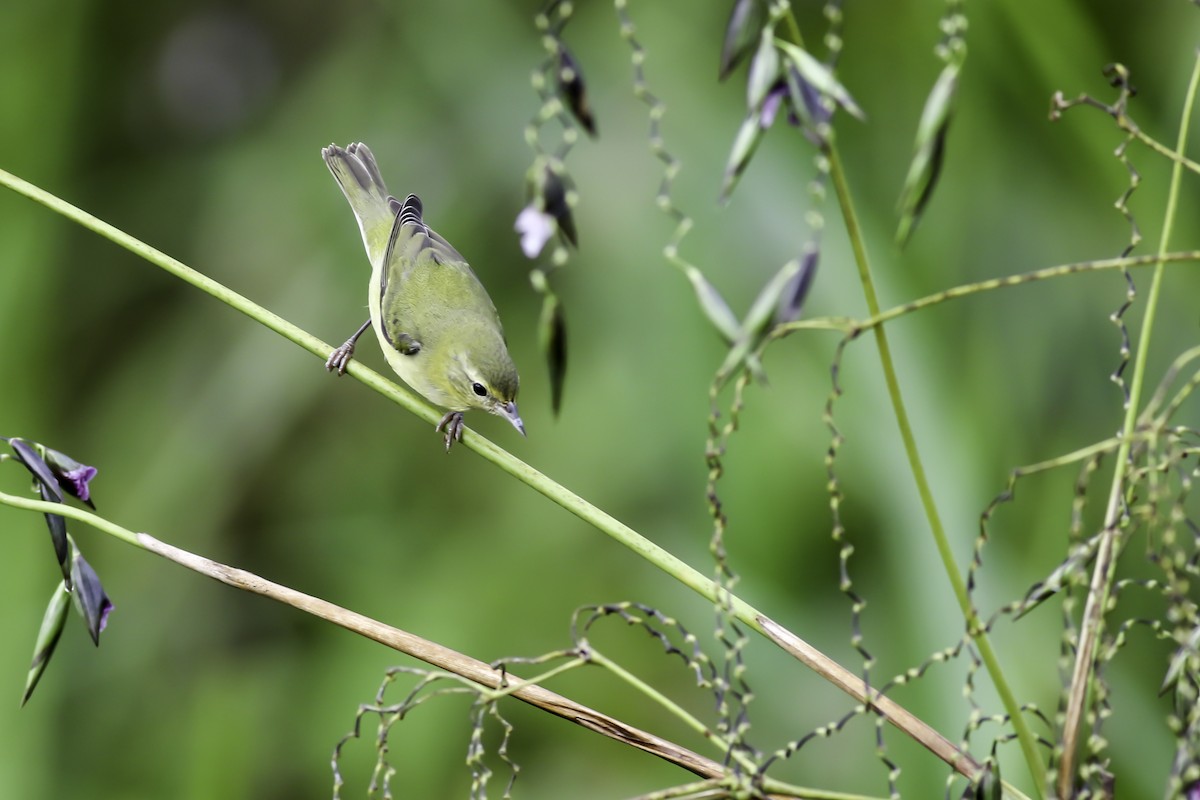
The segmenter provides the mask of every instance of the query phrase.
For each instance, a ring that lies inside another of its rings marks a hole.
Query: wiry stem
[[[856,319],[841,317],[816,317],[779,325],[771,331],[770,338],[780,338],[798,330],[835,330],[845,332],[863,332],[898,318],[945,302],[999,289],[1019,286],[1038,281],[1083,273],[1118,269],[1125,270],[1171,263],[1200,262],[1200,249],[1141,256],[1129,256],[1068,263],[1017,274],[998,277],[952,287],[891,308],[864,319]]]
[[[1141,328],[1122,430],[1122,442],[1118,450],[1102,534],[1082,621],[1080,641],[1072,675],[1062,735],[1063,750],[1057,777],[1059,796],[1065,799],[1073,795],[1076,753],[1079,733],[1093,672],[1097,644],[1104,630],[1104,616],[1114,577],[1123,504],[1122,500],[1147,366],[1150,343],[1165,271],[1164,260],[1175,219],[1184,165],[1182,159],[1175,159],[1173,165],[1158,253]],[[1193,68],[1179,128],[1176,152],[1182,154],[1186,144],[1195,98],[1200,81],[1200,53]]]

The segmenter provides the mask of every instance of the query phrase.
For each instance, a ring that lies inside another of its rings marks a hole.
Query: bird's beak
[[[527,436],[515,402],[509,402],[500,407],[501,415],[508,419],[517,430],[524,436]]]

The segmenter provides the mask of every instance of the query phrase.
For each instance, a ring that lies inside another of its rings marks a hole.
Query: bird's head
[[[468,335],[451,344],[447,371],[448,385],[446,389],[456,402],[460,410],[479,409],[506,419],[524,436],[525,430],[517,408],[516,399],[519,387],[519,377],[502,335],[475,330],[475,335]]]

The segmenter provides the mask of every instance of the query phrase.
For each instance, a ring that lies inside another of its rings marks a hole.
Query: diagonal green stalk
[[[1075,753],[1089,686],[1093,675],[1096,646],[1104,629],[1104,615],[1114,579],[1122,509],[1121,497],[1124,489],[1145,380],[1150,345],[1165,273],[1165,259],[1175,221],[1184,167],[1183,154],[1186,144],[1197,91],[1200,87],[1200,53],[1198,53],[1190,79],[1178,132],[1176,151],[1182,157],[1174,160],[1157,257],[1138,341],[1122,428],[1122,440],[1117,453],[1104,524],[1082,620],[1080,640],[1072,676],[1062,734],[1063,751],[1057,776],[1059,796],[1070,798],[1073,794]]]
[[[967,628],[1014,727],[1038,798],[1043,796],[1047,772],[1033,735],[1021,712],[1020,706],[1008,683],[982,623],[971,601],[961,572],[955,560],[923,466],[900,389],[885,328],[880,319],[881,311],[864,240],[835,139],[831,136],[826,150],[830,166],[830,174],[851,245],[868,309],[887,387],[910,466],[937,550],[956,598],[967,624]],[[802,32],[790,5],[784,16],[788,34],[796,44],[803,46]]]
[[[868,686],[856,675],[668,551],[474,431],[467,428],[461,444],[626,547],[711,602],[726,602],[733,616],[768,639],[841,690],[878,710],[892,723],[968,778],[974,778],[982,767],[935,730],[895,702]],[[78,224],[93,231],[207,293],[324,360],[333,347],[236,292],[90,214],[0,168],[0,183]],[[371,388],[433,425],[442,415],[417,396],[356,361],[350,361],[347,372]]]
[[[1036,796],[1041,798],[1047,772],[1034,736],[1009,685],[981,621],[970,599],[962,573],[956,562],[922,462],[898,381],[885,327],[881,324],[872,328],[879,353],[884,377],[907,457],[938,553],[974,643],[1014,727],[1028,768],[1033,778]],[[877,318],[881,312],[864,240],[836,144],[829,145],[830,172],[851,244],[870,317]]]

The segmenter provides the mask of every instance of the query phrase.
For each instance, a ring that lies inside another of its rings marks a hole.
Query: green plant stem
[[[966,584],[955,560],[930,488],[903,400],[890,351],[890,345],[883,324],[872,325],[888,390],[907,456],[939,555],[967,624],[968,633],[972,638],[1012,722],[1033,781],[1037,798],[1043,796],[1046,770],[1033,735],[1022,715],[1020,707],[1004,675],[998,660],[966,590]],[[830,137],[827,153],[830,164],[830,173],[854,254],[870,317],[874,319],[880,316],[881,311],[860,226],[835,140]],[[802,34],[790,4],[784,16],[788,34],[796,44],[803,46]]]
[[[1170,262],[1200,262],[1200,251],[1193,250],[1166,254],[1112,258],[1069,263],[1027,272],[957,286],[904,304],[882,312],[861,323],[861,329],[873,328],[893,319],[951,300],[997,289],[1024,285],[1032,282],[1081,273],[1152,266]]]
[[[588,663],[585,658],[576,657],[530,678],[522,679],[506,680],[502,686],[496,689],[487,691],[481,694],[484,699],[493,700],[513,695],[529,687],[541,685],[559,675],[584,666]]]
[[[1063,750],[1057,777],[1059,797],[1073,797],[1075,755],[1089,687],[1093,674],[1096,647],[1104,629],[1104,616],[1114,578],[1122,512],[1122,498],[1146,374],[1150,347],[1165,271],[1165,257],[1175,222],[1184,167],[1182,156],[1185,149],[1196,95],[1200,84],[1200,52],[1193,67],[1179,127],[1176,149],[1181,158],[1174,158],[1157,258],[1138,341],[1122,428],[1122,440],[1117,453],[1104,524],[1093,570],[1092,579],[1082,619],[1080,640],[1070,686],[1062,736]]]
[[[872,328],[879,354],[885,380],[907,457],[935,545],[973,641],[1016,731],[1038,797],[1042,797],[1047,774],[1036,740],[1008,683],[982,623],[972,603],[962,574],[956,562],[928,481],[903,399],[892,358],[885,326],[877,325]],[[854,255],[869,314],[873,318],[878,317],[881,312],[862,233],[836,144],[829,146],[830,172]]]
[[[890,699],[870,690],[859,677],[738,597],[731,595],[693,567],[469,428],[464,433],[462,444],[589,524],[614,539],[711,602],[727,602],[733,616],[763,635],[814,671],[862,703],[869,703],[892,723],[968,778],[974,778],[981,766],[935,730]],[[111,225],[0,168],[0,183],[119,245],[220,300],[324,360],[333,347],[228,288]],[[433,425],[441,418],[441,413],[409,391],[353,360],[346,373]]]
[[[953,287],[891,308],[865,319],[856,319],[845,317],[815,317],[783,324],[772,328],[768,340],[781,338],[799,330],[836,330],[844,333],[863,332],[893,320],[942,303],[986,292],[1028,284],[1033,282],[1083,273],[1121,269],[1125,270],[1168,263],[1200,262],[1200,249],[1159,254],[1091,260],[1058,265],[1028,272],[999,277]]]
[[[729,742],[723,737],[709,730],[705,724],[655,688],[607,657],[588,647],[587,658],[589,662],[607,670],[679,719],[694,732],[707,739],[717,747],[723,755],[738,761],[743,769],[753,772],[757,767],[747,759],[744,753],[730,749]]]
[[[1154,138],[1146,134],[1129,118],[1123,114],[1116,117],[1119,127],[1132,135],[1138,141],[1148,148],[1172,161],[1175,168],[1184,168],[1196,174],[1200,174],[1200,165],[1184,156],[1181,148],[1186,144],[1181,141],[1177,142],[1177,149],[1173,151],[1164,146]]]

